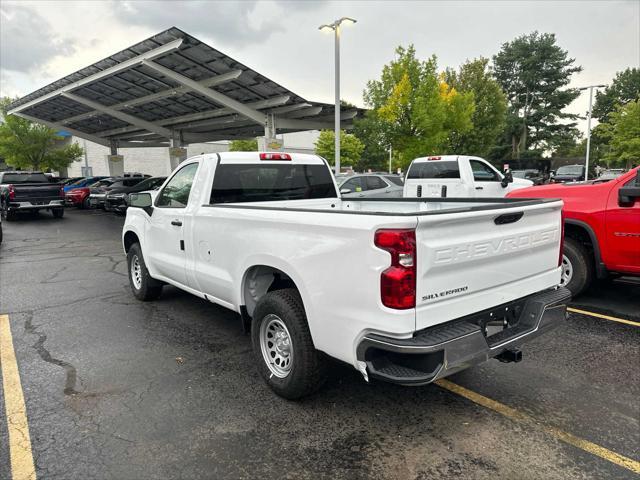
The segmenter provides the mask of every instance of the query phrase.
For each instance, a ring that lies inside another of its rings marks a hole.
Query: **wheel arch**
[[[303,294],[295,277],[282,268],[267,264],[255,264],[245,269],[242,277],[240,297],[241,303],[249,317],[252,317],[255,307],[260,299],[269,292],[287,288],[295,288],[303,298]]]
[[[607,275],[607,271],[606,267],[602,261],[600,246],[596,235],[590,225],[583,221],[572,219],[565,219],[565,236],[575,239],[590,246],[593,256],[597,278],[605,278]]]
[[[140,239],[136,232],[132,230],[127,230],[123,235],[123,246],[125,253],[128,253],[131,247],[136,243],[140,243]]]

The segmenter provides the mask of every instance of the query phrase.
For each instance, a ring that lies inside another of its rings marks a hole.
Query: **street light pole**
[[[342,23],[356,23],[356,20],[348,17],[343,17],[330,24],[324,24],[319,27],[320,30],[329,29],[334,31],[335,47],[335,123],[334,127],[335,147],[335,172],[336,174],[340,173],[340,122],[341,118],[340,109],[340,27]]]
[[[589,89],[589,107],[587,121],[587,142],[586,146],[585,167],[585,181],[589,180],[588,179],[588,173],[590,154],[590,147],[591,125],[592,110],[593,90],[595,88],[601,88],[606,86],[604,85],[590,85],[592,86],[583,87],[578,90],[582,90],[581,91]]]

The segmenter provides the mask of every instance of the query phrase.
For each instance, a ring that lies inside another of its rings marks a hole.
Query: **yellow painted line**
[[[640,475],[640,462],[624,456],[591,442],[578,437],[572,434],[555,427],[543,425],[534,418],[529,415],[463,387],[445,379],[439,379],[435,383],[442,388],[459,395],[475,403],[495,411],[513,420],[525,423],[534,424],[540,427],[547,433],[558,439],[575,447],[599,457]]]
[[[590,316],[616,322],[630,325],[640,327],[640,322],[637,322],[610,316],[588,311],[568,307],[567,311],[571,312]]]
[[[3,388],[9,438],[9,448],[12,476],[13,480],[35,480],[36,476],[24,398],[11,333],[8,315],[0,315],[0,367],[2,372]]]

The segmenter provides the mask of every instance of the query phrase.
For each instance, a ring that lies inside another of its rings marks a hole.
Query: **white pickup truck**
[[[150,193],[132,194],[123,230],[123,243],[133,295],[144,301],[159,297],[164,284],[171,284],[204,299],[239,312],[243,327],[251,330],[252,345],[260,373],[276,393],[290,399],[309,394],[322,384],[328,355],[352,365],[368,380],[374,378],[406,385],[422,385],[496,356],[503,361],[519,361],[519,345],[563,322],[570,293],[559,285],[562,232],[561,201],[550,199],[341,199],[327,161],[315,155],[276,153],[236,152],[194,156],[181,164],[152,198]]]
[[[459,197],[463,198],[486,197],[504,197],[507,193],[516,189],[533,186],[532,181],[514,177],[510,174],[505,175],[501,173],[483,158],[468,156],[448,155],[446,156],[434,156],[415,158],[408,169],[404,185],[403,197]]]

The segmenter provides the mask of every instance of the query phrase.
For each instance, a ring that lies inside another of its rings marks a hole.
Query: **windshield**
[[[525,176],[526,172],[523,170],[513,170],[512,173],[513,177],[521,178],[525,178]]]
[[[556,170],[556,175],[570,174],[573,175],[581,175],[583,172],[583,166],[579,165],[572,165],[568,166],[565,166],[559,167],[557,171]]]
[[[457,161],[427,161],[414,163],[410,167],[407,178],[412,179],[460,178],[458,163]]]
[[[147,190],[156,188],[163,183],[166,178],[167,177],[152,177],[154,178],[149,178],[135,185],[137,190],[138,189]]]
[[[22,183],[50,183],[48,177],[42,173],[5,173],[2,178],[3,183],[11,183],[15,184]]]
[[[271,165],[259,164],[244,165],[240,164],[220,164],[216,170],[210,199],[211,203],[253,202],[260,201],[326,198],[336,198],[337,194],[329,169],[324,165],[291,165],[275,164]]]
[[[106,186],[112,185],[115,182],[112,180],[107,179],[103,180],[100,180],[88,186],[92,188]]]
[[[385,176],[385,179],[398,186],[403,186],[403,182],[401,177],[395,176]]]

